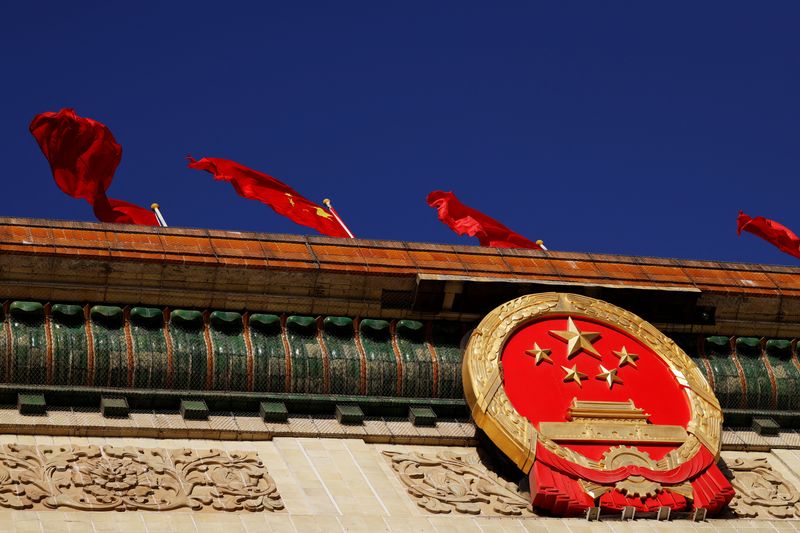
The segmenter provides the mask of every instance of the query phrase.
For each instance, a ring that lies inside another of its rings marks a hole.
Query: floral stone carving
[[[787,480],[779,473],[773,470],[766,457],[755,458],[745,457],[741,457],[725,461],[731,475],[731,483],[735,489],[736,493],[729,506],[736,515],[742,517],[791,518],[800,516],[800,492]]]
[[[98,511],[113,510],[169,510],[187,508],[194,510],[249,511],[276,511],[284,508],[274,482],[255,453],[227,453],[219,450],[199,451],[188,449],[170,450],[104,446],[32,446],[8,444],[0,447],[0,507],[16,509],[37,508],[67,508]]]
[[[532,514],[531,510],[530,495],[520,492],[515,484],[507,482],[485,468],[475,453],[455,453],[443,451],[436,454],[408,453],[384,451],[410,494],[419,506],[433,513],[452,513],[516,516]]]

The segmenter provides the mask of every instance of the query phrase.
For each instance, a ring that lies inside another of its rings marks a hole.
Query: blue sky
[[[518,232],[558,250],[789,264],[799,263],[752,235],[735,236],[737,210],[774,219],[800,232],[800,4],[796,2],[396,2],[75,2],[14,2],[3,7],[4,29],[1,33],[0,148],[5,166],[0,215],[94,221],[89,204],[65,196],[54,184],[46,162],[26,128],[35,114],[67,107],[108,124],[123,148],[123,159],[108,195],[145,205],[158,200],[171,226],[291,233],[307,232],[259,203],[237,197],[231,186],[185,166],[185,154],[230,158],[278,177],[315,202],[329,196],[358,237],[471,245],[476,239],[454,235],[425,203],[425,194],[434,189],[453,190],[464,202],[499,219]]]

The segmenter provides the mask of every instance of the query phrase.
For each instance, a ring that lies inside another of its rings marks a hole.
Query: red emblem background
[[[591,345],[602,355],[600,360],[582,350],[568,360],[566,342],[551,335],[550,330],[567,330],[567,316],[551,316],[525,326],[511,336],[505,347],[502,356],[504,387],[509,399],[517,411],[531,421],[538,430],[541,421],[566,422],[568,409],[573,399],[583,400],[624,402],[631,399],[637,407],[650,414],[650,423],[662,425],[678,425],[686,428],[690,419],[688,397],[667,364],[650,349],[626,333],[596,321],[575,317],[573,321],[579,331],[600,333],[600,337]],[[611,445],[592,445],[564,444],[593,460],[600,460]],[[607,369],[618,369],[618,375],[622,382],[610,388],[606,382],[596,378],[601,364]],[[645,451],[656,461],[677,445],[637,445],[638,449]],[[588,375],[580,387],[573,381],[565,383],[563,366],[572,367]],[[535,343],[542,349],[550,349],[552,362],[543,361],[536,365],[533,356],[525,354]],[[639,355],[634,365],[628,364],[618,367],[620,359],[612,351],[620,351],[624,346],[629,353]]]

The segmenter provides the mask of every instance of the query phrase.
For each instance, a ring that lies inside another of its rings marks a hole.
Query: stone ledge
[[[477,443],[475,426],[467,420],[439,419],[436,427],[415,427],[407,418],[365,418],[363,425],[354,426],[340,423],[333,417],[313,417],[309,415],[291,415],[286,422],[266,422],[255,413],[212,412],[207,420],[191,420],[172,412],[132,410],[128,418],[107,418],[100,411],[52,407],[44,416],[23,416],[14,408],[0,408],[0,433],[24,435],[39,435],[85,437],[119,437],[207,439],[228,441],[245,440],[263,441],[278,437],[357,438],[372,443],[444,445],[470,446]]]
[[[416,426],[406,417],[365,417],[363,425],[340,424],[333,416],[290,414],[285,422],[264,421],[258,413],[222,411],[212,411],[207,420],[186,420],[179,413],[149,410],[132,410],[127,418],[105,418],[99,410],[59,407],[50,408],[45,415],[33,416],[21,415],[15,407],[0,407],[0,433],[27,435],[40,435],[86,437],[127,437],[209,439],[230,441],[245,440],[264,441],[276,437],[357,438],[370,443],[472,446],[477,443],[476,427],[469,419],[438,418],[436,426]],[[786,430],[775,436],[762,436],[749,429],[732,428],[723,430],[722,450],[730,451],[767,452],[774,449],[800,450],[800,431]]]

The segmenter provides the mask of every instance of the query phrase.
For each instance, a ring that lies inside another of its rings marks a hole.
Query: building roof
[[[0,218],[0,297],[38,300],[193,307],[203,309],[274,311],[387,318],[441,318],[472,321],[481,317],[492,306],[522,294],[547,290],[585,292],[623,305],[666,329],[712,333],[789,336],[800,328],[800,268],[794,267],[550,251],[502,249],[403,242],[249,233],[212,230],[148,227],[45,220]],[[657,303],[648,308],[644,300]],[[747,332],[736,331],[746,325]]]

